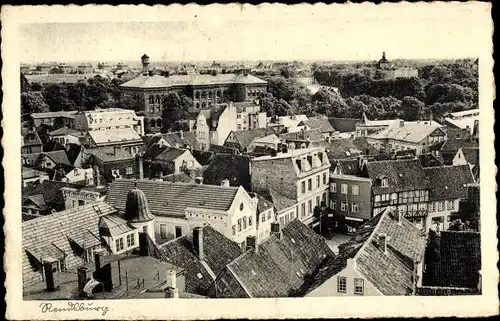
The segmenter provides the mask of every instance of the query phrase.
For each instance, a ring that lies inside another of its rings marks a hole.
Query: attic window
[[[388,178],[385,177],[381,179],[381,187],[388,187],[389,185]]]
[[[205,205],[205,201],[203,199],[201,202],[200,200],[200,205]]]
[[[197,275],[198,279],[202,279],[203,277],[201,273],[197,273]]]
[[[291,239],[292,243],[296,244],[295,243],[295,241],[292,237]]]
[[[303,269],[299,269],[302,274],[306,274],[305,273]]]
[[[448,186],[445,186],[445,189],[448,189]]]
[[[168,204],[168,202],[166,202],[162,205],[167,206]]]
[[[257,274],[252,268],[251,272],[253,276],[256,276]]]
[[[345,153],[347,156],[351,156],[351,153],[349,151],[345,151]]]
[[[299,273],[297,270],[296,275],[299,277],[301,277],[300,271]]]

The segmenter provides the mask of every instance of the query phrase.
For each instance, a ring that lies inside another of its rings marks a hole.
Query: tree
[[[280,72],[281,76],[285,78],[292,78],[297,77],[297,73],[295,69],[291,67],[285,67],[280,70]]]
[[[188,97],[184,95],[180,95],[176,93],[169,93],[165,98],[163,105],[162,120],[163,118],[163,126],[162,131],[167,131],[171,130],[174,124],[184,119],[189,110],[193,105],[193,101]]]
[[[401,103],[401,118],[408,121],[414,121],[418,119],[424,107],[424,103],[413,97],[406,96],[408,97],[404,97]]]
[[[73,102],[69,98],[68,93],[65,87],[58,84],[51,84],[43,88],[42,92],[45,102],[49,105],[49,110],[54,112],[57,111],[61,111],[74,110]]]
[[[21,97],[21,102],[22,114],[28,114],[45,112],[49,112],[49,107],[44,100],[43,96],[39,93],[31,92],[22,92]]]
[[[32,90],[31,86],[28,80],[24,74],[22,72],[21,74],[21,93],[27,92]]]
[[[261,96],[261,103],[262,109],[266,112],[268,117],[277,116],[285,116],[291,114],[291,110],[292,108],[288,102],[283,99],[278,99],[270,93],[267,93]]]

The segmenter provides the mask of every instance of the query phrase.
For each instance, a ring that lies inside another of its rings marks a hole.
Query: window
[[[127,240],[127,247],[129,248],[134,246],[135,244],[135,234],[130,234],[126,236]]]
[[[338,286],[337,291],[342,293],[346,293],[347,291],[347,279],[344,277],[340,277],[340,276],[337,278],[338,282]]]
[[[160,238],[165,239],[167,238],[167,225],[165,224],[160,224]]]
[[[435,212],[435,203],[433,202],[429,202],[428,209],[429,212]]]
[[[308,203],[308,212],[311,213],[312,211],[312,200],[309,200]]]
[[[444,209],[444,202],[440,201],[442,202],[438,202],[438,211],[443,211]]]
[[[353,202],[352,205],[352,212],[359,212],[359,203]]]
[[[301,206],[301,217],[305,217],[306,211],[305,207],[305,203],[302,203]]]
[[[232,225],[232,234],[235,235],[236,233],[236,226],[234,225]]]
[[[320,187],[321,182],[320,179],[320,175],[317,175],[317,187]]]
[[[262,214],[262,217],[261,221],[264,222],[265,222],[266,218],[265,213],[263,216]]]
[[[303,195],[306,191],[305,186],[305,181],[302,181],[301,184],[301,191]]]
[[[243,229],[246,229],[247,225],[247,217],[243,217]]]
[[[331,200],[330,203],[330,205],[331,209],[335,210],[336,208],[336,201],[335,200]]]
[[[243,211],[244,207],[244,205],[242,202],[240,205],[240,211]]]
[[[383,178],[381,181],[381,187],[388,187],[389,185],[388,178]]]
[[[132,167],[127,167],[126,170],[126,174],[129,175],[133,174],[133,170]]]
[[[78,206],[82,206],[85,205],[85,201],[81,200],[78,200]]]
[[[248,218],[248,225],[249,227],[252,226],[252,218],[250,215]]]
[[[312,189],[312,179],[310,179],[312,178],[308,179],[308,190],[311,191]]]
[[[341,204],[341,211],[347,211],[347,202],[342,201]]]
[[[364,293],[364,280],[359,278],[355,278],[354,281],[354,294],[359,294],[363,295]]]
[[[270,220],[271,218],[271,212],[268,212],[268,216],[267,219]]]
[[[375,202],[380,202],[381,200],[381,199],[380,195],[375,195]]]
[[[327,183],[327,174],[325,173],[323,173],[323,184],[326,185]]]
[[[123,238],[118,238],[120,239],[116,239],[116,252],[122,251],[124,248]]]
[[[238,224],[237,222],[238,226],[238,232],[241,232],[242,228],[241,218],[239,219],[238,220]]]
[[[177,238],[182,236],[182,228],[179,226],[175,226],[175,237]]]
[[[348,192],[348,185],[346,184],[341,184],[341,194],[347,194]]]
[[[241,124],[237,124],[237,130],[240,131],[241,129]]]
[[[337,191],[337,187],[336,183],[331,183],[330,186],[330,192],[332,193],[336,193]]]
[[[352,195],[359,195],[359,186],[357,185],[352,185]]]
[[[447,209],[450,210],[454,210],[455,208],[454,204],[455,205],[454,201],[448,201],[447,204]]]

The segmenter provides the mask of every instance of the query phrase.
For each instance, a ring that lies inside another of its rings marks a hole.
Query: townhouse
[[[144,116],[139,116],[132,110],[116,108],[112,108],[100,109],[98,108],[94,110],[84,111],[74,115],[74,126],[75,130],[88,131],[109,130],[114,129],[133,129],[138,135],[142,136],[145,134],[144,129]]]

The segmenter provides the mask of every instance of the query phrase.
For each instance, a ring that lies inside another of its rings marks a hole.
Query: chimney
[[[117,146],[113,146],[113,155],[116,155],[117,153]]]
[[[139,176],[138,178],[142,180],[143,178],[144,180],[144,173],[143,162],[143,158],[142,154],[139,154],[137,158],[138,164],[138,168]]]
[[[203,177],[198,176],[198,177],[195,178],[195,183],[201,185],[203,185]]]
[[[180,133],[180,137],[182,141],[184,138],[184,134],[182,128],[179,133]]]
[[[101,186],[100,173],[99,169],[96,164],[94,167],[95,178],[94,182],[97,187]]]
[[[398,222],[398,225],[401,225],[402,213],[401,211],[397,210],[396,214],[395,212],[393,216],[396,222]]]
[[[94,250],[94,255],[95,269],[97,270],[101,268],[101,264],[102,264],[101,260],[103,256],[104,251],[101,249],[96,249],[98,250]]]
[[[193,231],[193,247],[195,252],[198,256],[199,260],[204,260],[203,240],[203,228],[201,227],[195,227]]]
[[[400,120],[399,123],[399,127],[403,127],[404,125],[404,120]]]
[[[279,240],[281,237],[281,231],[280,224],[276,222],[272,222],[274,223],[271,223],[271,235],[276,235],[278,238]]]
[[[53,265],[56,261],[50,261],[48,260],[43,262],[45,280],[46,282],[46,291],[51,292],[52,292],[56,291],[57,287],[58,287],[55,282],[54,274],[53,269]]]
[[[85,296],[85,292],[83,290],[86,284],[87,284],[87,280],[89,279],[89,270],[87,267],[81,266],[83,267],[78,267],[77,271],[78,279],[78,288],[80,295],[81,296]]]
[[[246,250],[248,251],[253,249],[256,253],[258,250],[258,245],[257,247],[256,237],[254,236],[247,236],[246,241]]]
[[[380,233],[378,236],[378,241],[379,247],[385,254],[387,251],[387,234],[383,233]]]
[[[230,181],[227,179],[225,179],[221,181],[221,186],[229,187],[230,185]]]

